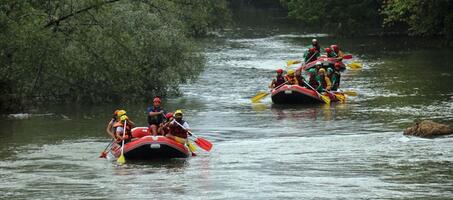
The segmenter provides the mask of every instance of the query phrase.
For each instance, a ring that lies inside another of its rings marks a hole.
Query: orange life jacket
[[[132,129],[131,125],[130,124],[126,124],[126,139],[131,139],[132,137],[131,129]],[[121,122],[115,122],[113,126],[115,130],[115,135],[116,133],[116,129],[119,127],[123,127],[124,129],[124,124]],[[121,136],[122,138],[123,134],[122,132],[120,136]]]
[[[297,85],[299,84],[298,81],[295,76],[291,77],[287,75],[285,75],[285,79],[289,82],[286,84],[291,85]]]

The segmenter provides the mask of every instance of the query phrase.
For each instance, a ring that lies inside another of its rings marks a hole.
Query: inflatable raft
[[[316,92],[311,89],[299,86],[300,85],[286,85],[272,91],[271,96],[273,103],[278,104],[308,104],[325,103],[318,95]],[[336,97],[337,96],[331,94],[327,94],[327,95],[331,100],[331,102],[336,102],[340,100]],[[339,95],[343,95],[344,97],[344,94],[339,92],[334,92],[334,94]]]
[[[344,71],[346,69],[346,65],[343,62],[339,61],[338,61],[334,58],[328,58],[324,56],[321,56],[321,57],[314,61],[308,63],[304,66],[299,67],[298,70],[302,69],[303,71],[307,71],[311,68],[315,67],[317,61],[321,62],[323,68],[325,68],[325,69],[329,67],[333,68],[335,63],[340,63],[340,71]]]
[[[182,158],[188,158],[191,154],[190,150],[184,145],[164,136],[150,136],[148,133],[148,127],[139,127],[132,129],[133,140],[125,144],[124,149],[124,155],[127,160],[146,160],[159,159]],[[111,153],[117,158],[121,155],[121,145],[115,143],[111,149]]]

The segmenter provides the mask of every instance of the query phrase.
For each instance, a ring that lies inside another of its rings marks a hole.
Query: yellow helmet
[[[322,73],[321,72],[325,73],[326,72],[324,68],[320,68],[318,71],[318,73]]]
[[[289,69],[291,70],[288,70],[287,74],[290,75],[294,75],[295,71],[293,69]]]
[[[121,122],[122,121],[128,120],[128,117],[126,115],[122,115],[120,118]]]
[[[182,110],[178,110],[180,109],[176,110],[174,113],[174,116],[179,115],[177,114],[183,115],[183,114]]]
[[[126,114],[126,111],[124,110],[120,110],[117,112],[117,116],[120,117]]]

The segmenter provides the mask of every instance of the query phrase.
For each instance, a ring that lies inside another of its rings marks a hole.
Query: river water
[[[429,47],[423,40],[403,37],[342,39],[319,33],[315,34],[293,29],[239,26],[204,41],[207,60],[205,70],[196,82],[181,86],[183,96],[164,100],[164,105],[169,111],[181,107],[194,132],[214,143],[214,149],[208,153],[198,149],[198,156],[187,159],[145,163],[129,162],[123,166],[117,166],[115,161],[97,158],[109,140],[104,130],[112,111],[118,107],[128,109],[128,114],[139,126],[146,123],[144,104],[91,106],[76,105],[58,106],[45,106],[25,114],[4,116],[0,123],[0,160],[0,199],[188,199],[413,199],[453,199],[453,137],[449,136],[435,139],[425,139],[403,136],[401,131],[415,120],[428,118],[453,124],[453,86],[452,50]],[[277,67],[284,67],[286,60],[300,58],[303,49],[315,37],[324,45],[338,43],[346,51],[354,55],[354,60],[364,64],[363,69],[344,71],[342,89],[355,91],[360,95],[348,98],[345,104],[298,106],[275,106],[268,97],[258,104],[250,104],[250,98],[260,90],[265,91]]]

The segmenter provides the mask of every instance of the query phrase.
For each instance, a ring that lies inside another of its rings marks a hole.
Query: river
[[[97,158],[109,140],[104,130],[112,111],[118,107],[127,109],[129,117],[140,125],[146,124],[145,104],[88,106],[80,105],[52,106],[45,105],[26,114],[3,116],[0,122],[0,160],[0,199],[247,199],[446,199],[453,198],[453,137],[449,136],[435,139],[425,139],[403,136],[401,131],[415,120],[428,118],[447,123],[453,122],[453,73],[452,50],[439,48],[426,44],[426,40],[403,37],[382,38],[366,37],[343,39],[320,33],[310,33],[285,27],[272,28],[260,26],[238,26],[203,41],[207,58],[205,70],[197,81],[181,86],[183,96],[164,100],[164,106],[169,110],[182,109],[194,132],[214,143],[214,149],[208,153],[198,149],[198,156],[187,159],[147,163],[128,162],[125,166],[118,166],[115,161]],[[323,46],[337,42],[345,51],[354,55],[354,60],[365,64],[361,70],[346,70],[342,75],[342,89],[357,91],[358,97],[349,97],[344,104],[297,106],[275,106],[268,97],[258,104],[250,104],[250,98],[259,91],[265,91],[277,67],[284,67],[286,60],[300,58],[304,48],[315,36]]]

